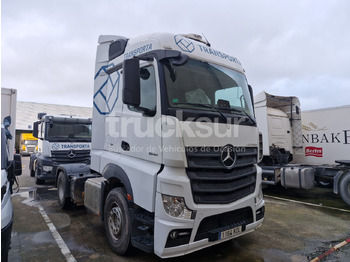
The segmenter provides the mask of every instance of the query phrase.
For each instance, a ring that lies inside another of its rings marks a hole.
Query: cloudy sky
[[[205,1],[117,0],[3,0],[1,10],[1,87],[18,89],[18,101],[24,101],[83,106],[92,106],[93,81],[95,57],[98,36],[102,34],[111,34],[125,36],[129,38],[151,32],[191,33],[204,34],[214,48],[236,57],[243,63],[249,83],[253,86],[255,94],[263,90],[274,95],[299,96],[303,110],[346,105],[350,104],[350,0],[291,0],[287,1],[275,0],[229,0]]]

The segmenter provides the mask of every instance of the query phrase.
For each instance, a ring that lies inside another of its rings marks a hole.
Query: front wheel
[[[33,177],[35,176],[35,170],[31,169],[30,172],[30,176]]]
[[[38,178],[38,169],[36,166],[35,171],[35,182],[37,185],[41,185],[45,183],[45,180]]]
[[[108,241],[111,247],[114,252],[121,255],[126,254],[130,250],[131,246],[131,221],[127,203],[124,191],[120,188],[114,188],[108,195],[105,203],[104,212],[105,229],[107,236]]]
[[[71,198],[66,195],[70,193],[67,192],[67,185],[68,181],[66,175],[62,172],[60,172],[58,177],[57,184],[58,199],[58,203],[62,209],[66,209],[70,208],[72,204],[71,199]]]
[[[339,191],[340,195],[345,203],[350,206],[350,172],[347,172],[341,179],[339,185]]]

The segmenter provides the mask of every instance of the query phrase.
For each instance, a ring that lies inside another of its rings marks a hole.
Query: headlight
[[[173,217],[185,219],[193,219],[191,215],[195,213],[194,212],[186,207],[184,199],[185,198],[179,197],[164,195],[162,195],[163,206],[167,214],[168,214]]]
[[[53,167],[51,166],[43,166],[43,171],[47,172],[52,171]]]

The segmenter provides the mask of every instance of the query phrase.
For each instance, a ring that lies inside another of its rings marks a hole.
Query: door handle
[[[121,148],[125,151],[130,151],[130,147],[129,143],[128,143],[124,141],[122,141],[121,144]]]

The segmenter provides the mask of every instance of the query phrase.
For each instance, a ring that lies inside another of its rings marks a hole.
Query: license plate
[[[232,228],[219,233],[219,238],[218,238],[219,240],[228,238],[241,232],[242,232],[242,226],[237,226],[239,227]]]

